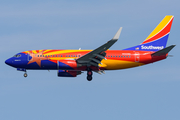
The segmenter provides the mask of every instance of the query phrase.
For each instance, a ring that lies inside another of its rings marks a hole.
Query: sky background
[[[0,90],[0,119],[3,120],[90,120],[180,120],[180,76],[179,63],[180,59],[179,52],[180,51],[179,44],[180,13],[179,0],[123,0],[93,0],[89,1],[79,0],[25,0],[8,0],[4,1],[0,1]],[[166,15],[174,15],[174,20],[172,26],[171,31],[167,45],[177,44],[177,46],[169,53],[174,57],[169,57],[165,60],[144,66],[123,70],[107,71],[105,75],[93,74],[93,79],[90,83],[86,79],[86,72],[75,78],[65,78],[57,77],[57,71],[28,71],[28,77],[24,78],[23,73],[5,64],[4,61],[17,53],[28,50],[45,49],[95,49],[112,38],[120,27],[123,27],[119,41],[114,44],[110,49],[123,49],[137,45],[143,42],[150,33]]]

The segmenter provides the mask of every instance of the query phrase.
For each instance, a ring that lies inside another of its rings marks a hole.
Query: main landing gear
[[[92,76],[93,74],[92,70],[88,69],[87,72],[87,80],[90,81],[92,80]]]

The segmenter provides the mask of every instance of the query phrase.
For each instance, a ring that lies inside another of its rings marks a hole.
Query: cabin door
[[[27,54],[27,57],[28,61],[32,61],[34,59],[29,55],[31,54]]]
[[[139,52],[135,52],[135,62],[139,62],[140,57]]]

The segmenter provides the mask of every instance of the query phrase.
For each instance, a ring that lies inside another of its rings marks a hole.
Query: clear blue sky
[[[135,0],[124,1],[120,0],[94,0],[88,1],[78,0],[74,1],[70,0],[59,1],[37,0],[26,1],[18,0],[8,0],[4,2],[0,2],[0,89],[0,119],[3,120],[179,120],[180,118],[180,69],[179,43],[180,13],[179,0]],[[119,27],[123,28],[119,41],[110,48],[113,49],[122,49],[136,45],[141,43],[164,17],[166,15],[174,15],[175,17],[173,22],[169,39],[168,45],[176,44],[177,46],[169,53],[175,57],[169,57],[165,60],[140,67],[123,70],[113,71],[107,71],[105,75],[94,74],[93,79],[90,83],[86,79],[86,73],[74,78],[61,78],[57,77],[57,71],[28,71],[28,77],[24,78],[22,73],[13,68],[5,65],[4,61],[15,54],[22,51],[38,49],[95,49],[109,40],[114,36]]]

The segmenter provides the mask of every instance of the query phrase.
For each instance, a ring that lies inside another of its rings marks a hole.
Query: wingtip
[[[119,29],[113,38],[113,39],[118,40],[121,32],[122,31],[122,27],[119,28]]]

